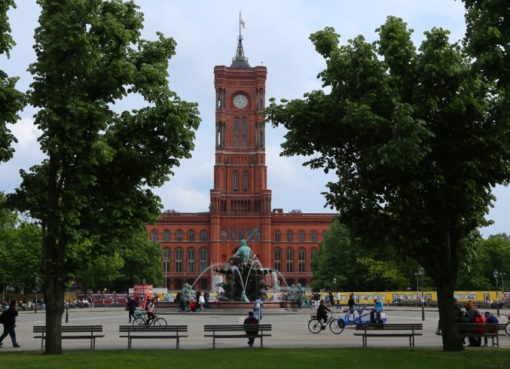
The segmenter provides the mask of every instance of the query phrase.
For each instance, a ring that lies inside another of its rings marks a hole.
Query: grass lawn
[[[336,369],[342,368],[351,369],[369,368],[374,369],[419,369],[423,368],[452,369],[480,368],[487,369],[510,368],[510,350],[485,348],[468,350],[458,353],[448,353],[433,349],[363,349],[230,349],[208,350],[173,350],[91,351],[67,351],[60,355],[47,355],[39,353],[14,352],[0,353],[0,368],[17,369],[95,369],[139,368],[148,369],[227,369],[231,368],[254,369]]]

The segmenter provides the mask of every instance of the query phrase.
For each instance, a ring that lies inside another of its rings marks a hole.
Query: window
[[[274,262],[274,268],[275,270],[280,271],[281,269],[281,250],[280,248],[276,248],[275,247],[273,256]]]
[[[234,147],[239,147],[240,145],[240,122],[239,117],[235,117],[234,122]]]
[[[235,241],[236,239],[236,231],[233,229],[231,229],[230,234],[230,239],[231,241]]]
[[[248,192],[248,187],[249,175],[247,171],[244,171],[243,174],[243,190],[244,192]]]
[[[200,233],[200,239],[202,242],[206,242],[208,239],[208,232],[206,230],[202,230]]]
[[[164,273],[168,273],[170,270],[170,254],[171,252],[169,248],[165,248],[163,252],[163,271]]]
[[[300,242],[304,242],[305,240],[305,232],[302,230],[300,230],[299,233],[299,240]]]
[[[163,235],[163,240],[166,241],[170,241],[171,234],[169,230],[164,230]]]
[[[176,233],[176,240],[179,241],[183,241],[183,232],[181,230],[177,230]]]
[[[195,249],[193,248],[189,248],[188,251],[187,270],[189,272],[194,272],[195,270]]]
[[[299,272],[303,272],[307,271],[305,269],[306,252],[305,248],[300,248],[298,252],[298,270]]]
[[[292,241],[293,237],[293,232],[289,230],[288,232],[287,230],[287,241]]]
[[[201,248],[200,251],[200,260],[199,271],[202,272],[207,268],[207,251],[209,251],[205,248]]]
[[[190,241],[194,241],[195,239],[195,232],[193,230],[189,230],[191,231],[188,231],[188,240]]]
[[[317,248],[312,248],[311,251],[311,258],[312,262],[313,260],[316,256],[318,252]]]
[[[224,229],[222,229],[221,232],[221,239],[222,241],[226,241],[227,239],[227,231]]]
[[[176,248],[175,251],[175,271],[178,272],[182,272],[182,264],[183,252],[182,248]]]
[[[274,241],[280,242],[279,241],[281,240],[281,236],[280,231],[275,231],[274,236]]]
[[[238,173],[239,172],[235,171],[233,173],[233,191],[236,192],[238,191],[239,187],[239,182]]]
[[[151,235],[151,240],[154,241],[158,241],[159,235],[158,231],[156,230],[152,230]]]
[[[238,236],[239,236],[238,240],[240,240],[244,239],[244,234],[243,230],[239,230]]]
[[[313,230],[312,232],[311,230],[311,240],[312,242],[316,242],[317,240],[317,232]]]
[[[247,147],[247,118],[248,117],[244,116],[242,118],[242,147]]]
[[[293,265],[294,251],[292,248],[288,248],[287,250],[286,267],[286,272],[293,272]]]

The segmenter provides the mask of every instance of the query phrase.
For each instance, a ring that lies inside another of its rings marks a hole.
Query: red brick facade
[[[250,67],[244,55],[240,35],[237,55],[230,67],[218,66],[214,67],[216,96],[216,143],[214,177],[214,187],[210,192],[210,212],[192,213],[164,212],[155,224],[147,226],[149,238],[160,243],[163,250],[163,267],[166,287],[179,290],[185,282],[191,283],[210,265],[228,260],[240,245],[241,239],[251,236],[248,243],[263,265],[281,271],[288,284],[299,283],[308,287],[312,280],[311,260],[332,220],[334,214],[312,214],[295,211],[286,214],[280,209],[271,209],[271,191],[267,187],[267,169],[265,161],[265,124],[262,112],[265,101],[265,85],[267,70],[265,66]],[[204,273],[195,288],[211,289],[211,273]]]

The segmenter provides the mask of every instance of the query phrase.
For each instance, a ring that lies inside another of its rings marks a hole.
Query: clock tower
[[[213,259],[222,260],[230,256],[239,245],[239,240],[243,238],[247,239],[253,251],[259,258],[263,265],[270,262],[271,218],[271,191],[267,189],[267,169],[265,161],[265,124],[263,111],[265,103],[265,85],[267,70],[265,66],[251,67],[244,54],[241,31],[239,35],[236,54],[230,66],[218,66],[214,67],[216,99],[214,188],[210,192],[211,200],[210,210],[211,218],[211,241],[217,240],[217,245],[211,245],[211,255]],[[238,225],[243,225],[245,234],[237,234]],[[224,247],[231,243],[231,247]]]

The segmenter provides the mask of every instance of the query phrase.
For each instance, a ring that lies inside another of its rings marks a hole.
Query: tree
[[[14,151],[10,144],[17,141],[8,128],[7,124],[13,124],[19,119],[17,112],[23,108],[25,101],[24,95],[14,88],[18,78],[9,77],[5,72],[0,69],[0,163],[9,160],[12,156]],[[5,54],[9,58],[9,50],[16,44],[10,35],[10,28],[7,15],[8,9],[15,6],[14,0],[2,0],[0,3],[0,55]]]
[[[21,210],[29,210],[32,216],[41,220],[43,230],[44,290],[47,304],[46,317],[47,332],[46,353],[57,354],[62,352],[60,328],[62,320],[65,284],[77,269],[75,255],[85,246],[109,247],[114,241],[122,240],[124,234],[153,221],[159,213],[159,199],[149,188],[164,184],[181,158],[189,157],[193,146],[194,132],[199,124],[198,112],[195,104],[182,101],[168,86],[168,60],[175,52],[175,41],[158,33],[156,41],[141,40],[140,32],[143,26],[143,16],[133,1],[109,0],[37,0],[42,9],[35,37],[36,62],[29,67],[34,78],[29,95],[30,103],[38,109],[34,122],[41,131],[41,149],[48,156],[45,161],[22,174],[23,182],[11,199]],[[116,112],[112,108],[129,96],[143,106],[136,110]]]
[[[389,247],[382,250],[367,249],[358,243],[351,235],[347,227],[337,220],[335,220],[326,234],[312,265],[313,277],[313,288],[318,289],[325,288],[330,290],[335,289],[347,291],[362,290],[378,290],[401,289],[409,286],[409,281],[406,277],[405,268],[394,260],[395,252]]]
[[[379,39],[375,44],[368,44],[361,35],[342,46],[338,45],[339,37],[330,26],[310,36],[315,48],[326,60],[326,69],[319,75],[328,91],[312,91],[302,100],[271,102],[267,115],[274,125],[283,124],[288,130],[283,148],[283,155],[316,155],[306,163],[313,168],[335,171],[339,180],[328,184],[327,203],[338,210],[342,221],[366,244],[379,247],[390,244],[419,263],[433,280],[437,290],[444,351],[463,350],[454,321],[453,296],[459,265],[470,243],[464,242],[484,221],[483,217],[492,201],[491,186],[509,179],[508,123],[488,119],[490,93],[487,86],[472,67],[459,45],[449,43],[447,30],[435,28],[425,34],[425,39],[417,51],[412,43],[411,32],[400,18],[389,17],[386,23],[378,29]]]

